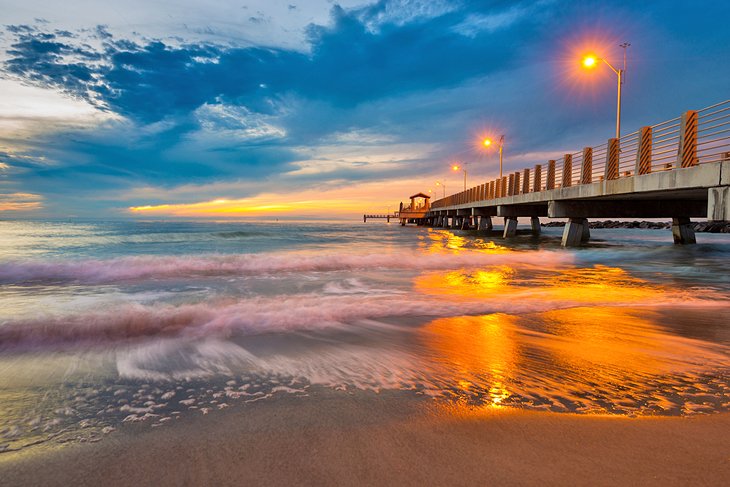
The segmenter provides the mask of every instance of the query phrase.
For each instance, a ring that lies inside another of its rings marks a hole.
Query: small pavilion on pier
[[[399,216],[401,225],[405,225],[407,223],[412,223],[423,224],[423,221],[426,215],[430,210],[430,196],[420,192],[410,197],[410,205],[404,207],[402,202],[400,206]]]

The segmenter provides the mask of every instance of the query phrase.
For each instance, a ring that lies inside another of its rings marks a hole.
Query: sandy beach
[[[6,454],[0,461],[0,473],[6,485],[426,485],[721,485],[730,475],[730,413],[690,417],[642,417],[636,418],[531,412],[505,408],[477,409],[448,405],[402,393],[355,393],[322,391],[313,397],[282,397],[275,400],[235,406],[203,417],[189,416],[154,430],[145,424],[125,425],[100,442]]]

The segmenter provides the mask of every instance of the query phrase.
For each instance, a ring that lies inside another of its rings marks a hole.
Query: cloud
[[[356,7],[332,6],[328,21],[313,15],[309,2],[292,9],[286,3],[274,6],[258,0],[226,10],[231,23],[197,21],[161,36],[138,34],[86,21],[86,25],[17,22],[6,28],[0,81],[51,94],[65,102],[50,105],[40,100],[21,109],[9,108],[12,97],[0,95],[0,129],[0,151],[1,177],[15,181],[13,191],[37,193],[56,203],[51,210],[78,212],[151,205],[247,200],[261,194],[276,195],[397,180],[406,194],[444,178],[443,169],[452,158],[473,163],[470,177],[486,179],[494,174],[494,155],[475,150],[473,141],[484,133],[507,133],[505,170],[517,170],[602,141],[612,134],[614,81],[608,73],[585,90],[574,89],[558,56],[586,31],[600,31],[613,46],[615,39],[632,39],[629,77],[625,93],[625,127],[676,117],[692,100],[694,108],[716,101],[729,68],[716,61],[729,36],[715,25],[723,15],[692,12],[713,26],[713,39],[704,42],[700,27],[684,29],[672,8],[652,4],[639,11],[629,3],[602,8],[600,2],[504,1],[450,1],[382,0]],[[255,29],[282,29],[290,17],[298,19],[302,42],[295,46],[244,40]],[[687,53],[712,52],[715,62],[697,61]],[[674,70],[673,56],[678,56],[688,70]],[[205,10],[193,0],[180,0],[187,6]],[[677,31],[693,45],[678,42]],[[303,18],[317,19],[304,29]],[[712,73],[702,78],[691,74],[698,72]],[[239,31],[224,39],[221,32]],[[652,42],[658,45],[650,52],[645,46]],[[247,22],[250,16],[267,22]],[[97,11],[95,19],[109,20]]]
[[[306,31],[312,54],[280,49],[256,47],[233,48],[201,43],[174,46],[158,40],[142,44],[112,37],[106,29],[97,29],[94,38],[102,43],[99,49],[44,31],[41,27],[13,26],[11,31],[18,37],[8,52],[4,70],[36,85],[55,88],[125,116],[147,123],[187,113],[218,100],[243,104],[256,111],[266,111],[267,101],[291,92],[306,98],[314,98],[345,107],[399,94],[459,84],[467,79],[506,69],[517,47],[495,32],[484,35],[475,30],[468,38],[456,31],[465,19],[465,15],[452,16],[446,3],[428,7],[412,2],[382,2],[373,7],[348,11],[338,6],[333,7],[331,25],[310,25]],[[533,27],[529,16],[510,13],[512,23],[521,22],[521,37],[530,36]],[[370,29],[377,23],[377,32]],[[486,58],[490,62],[476,62]]]
[[[0,213],[11,212],[31,212],[39,210],[42,208],[43,197],[37,194],[25,193],[14,193],[4,194],[0,193]]]

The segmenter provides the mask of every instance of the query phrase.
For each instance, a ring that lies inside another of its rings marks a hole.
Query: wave
[[[520,314],[567,308],[585,305],[579,296],[558,298],[528,288],[507,294],[465,296],[436,299],[432,295],[416,293],[403,293],[374,297],[369,294],[336,294],[332,295],[300,294],[285,296],[247,298],[235,301],[209,301],[175,306],[170,304],[127,304],[105,310],[66,315],[46,316],[0,323],[0,350],[53,350],[92,345],[112,345],[134,340],[157,337],[175,337],[196,338],[295,332],[335,329],[352,330],[359,326],[367,327],[370,320],[409,318],[421,321],[432,318],[499,313]],[[690,293],[669,292],[652,300],[651,306],[727,306],[727,301],[694,298]],[[596,297],[591,306],[638,306],[635,301],[620,302]]]
[[[226,232],[219,232],[214,234],[215,236],[228,239],[244,238],[253,237],[261,237],[270,236],[271,234],[266,232],[254,231],[230,231]]]
[[[34,282],[68,282],[80,284],[104,284],[131,280],[271,274],[301,272],[323,272],[376,269],[411,270],[437,270],[496,265],[553,266],[571,263],[573,259],[569,253],[546,251],[528,251],[501,253],[463,252],[452,254],[419,254],[406,252],[395,254],[340,254],[330,255],[294,253],[281,253],[192,256],[148,256],[126,257],[104,260],[0,262],[0,284],[16,284]]]

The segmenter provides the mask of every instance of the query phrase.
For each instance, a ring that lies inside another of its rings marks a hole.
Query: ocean
[[[538,239],[524,233],[508,241],[497,235],[371,222],[0,221],[0,452],[20,451],[52,445],[103,441],[130,423],[151,428],[167,428],[190,417],[214,416],[224,409],[291,398],[364,391],[412,396],[418,400],[488,409],[512,408],[563,413],[626,416],[694,416],[730,410],[730,234],[698,234],[698,246],[674,246],[669,230],[593,230],[590,244],[577,250],[560,248],[561,228],[546,228]]]

